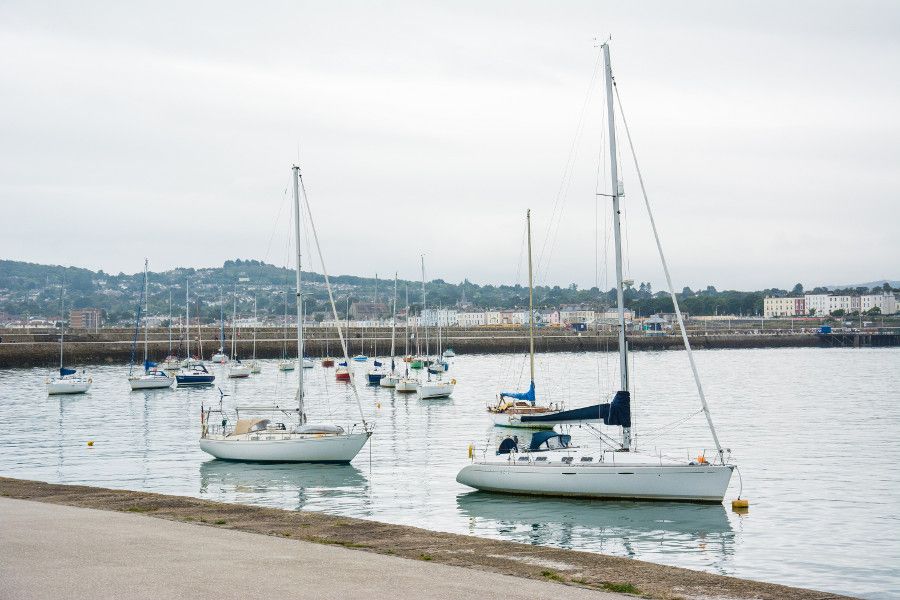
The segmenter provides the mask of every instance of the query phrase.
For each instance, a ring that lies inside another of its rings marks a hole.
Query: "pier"
[[[639,596],[647,598],[818,599],[845,598],[834,594],[724,576],[606,555],[429,531],[418,528],[302,511],[289,511],[142,492],[45,483],[0,477],[0,543],[6,550],[0,568],[2,591],[16,597],[55,598],[66,596],[98,598],[217,598],[259,594],[261,588],[280,597],[357,598],[369,599],[474,597],[488,599],[615,599]]]

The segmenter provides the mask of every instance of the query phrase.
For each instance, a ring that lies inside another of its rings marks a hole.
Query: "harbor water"
[[[351,465],[266,465],[215,461],[198,449],[201,403],[219,405],[217,388],[129,391],[126,366],[87,366],[94,383],[88,395],[47,397],[45,380],[51,369],[0,369],[0,476],[148,491],[296,510],[310,510],[465,534],[616,555],[735,576],[873,598],[900,598],[900,443],[900,352],[896,349],[828,349],[702,350],[695,355],[720,439],[740,468],[722,505],[596,501],[513,497],[475,492],[454,482],[457,471],[467,463],[467,445],[491,449],[506,435],[528,436],[523,432],[490,427],[484,408],[501,391],[523,391],[528,387],[528,361],[524,355],[472,355],[453,358],[448,375],[458,382],[451,399],[427,400],[364,384],[367,365],[356,363],[358,398],[367,419],[375,422],[375,435]],[[687,457],[710,451],[712,444],[684,351],[632,353],[633,408],[636,442],[640,450]],[[608,400],[617,388],[617,355],[600,350],[592,353],[540,353],[537,362],[537,398],[573,407]],[[278,372],[275,361],[264,361],[263,373],[244,380],[228,380],[223,367],[213,367],[226,409],[237,404],[293,406],[298,372]],[[359,423],[355,394],[318,364],[305,372],[309,422]],[[571,428],[574,444],[597,446],[597,434],[585,428]],[[730,503],[741,487],[751,506],[746,514],[731,512]]]

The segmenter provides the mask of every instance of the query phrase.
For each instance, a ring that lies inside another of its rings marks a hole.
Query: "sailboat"
[[[432,399],[445,398],[449,397],[452,393],[456,383],[455,379],[447,380],[443,379],[442,375],[443,371],[437,372],[433,379],[431,370],[429,370],[425,379],[417,382],[416,393],[420,399]],[[422,312],[424,316],[426,304],[425,277],[424,254],[421,257],[422,281]],[[426,355],[428,351],[428,327],[427,323],[423,323],[425,333],[426,345]]]
[[[342,427],[332,424],[308,424],[304,406],[305,394],[303,368],[298,371],[297,409],[277,406],[265,407],[239,407],[235,409],[237,420],[232,428],[228,428],[228,420],[223,410],[221,396],[219,409],[201,407],[201,437],[199,443],[202,450],[219,459],[260,462],[307,462],[348,463],[357,455],[372,434],[372,430],[365,420],[361,405],[357,400],[360,411],[361,422],[347,431]],[[298,356],[303,357],[303,333],[301,279],[301,254],[300,225],[301,213],[298,185],[300,177],[298,166],[293,166],[292,171],[294,198],[296,249],[297,329]],[[336,321],[337,314],[323,257],[322,264],[325,280]],[[241,418],[248,414],[271,414],[277,421],[261,417]],[[310,212],[310,224],[318,246],[318,240]],[[338,325],[345,357],[347,351]],[[295,421],[290,427],[285,423],[289,418]],[[214,412],[218,415],[216,419],[211,418]]]
[[[224,302],[224,297],[220,287],[220,345],[217,352],[211,356],[211,360],[213,363],[224,364],[228,362],[229,357],[224,353],[225,339]]]
[[[190,348],[190,338],[189,279],[186,282],[186,303],[185,307],[186,337],[186,352],[187,358],[184,365],[176,375],[176,380],[178,387],[193,386],[201,386],[212,385],[215,379],[215,375],[209,372],[201,360],[195,360],[191,357]],[[200,345],[199,354],[202,358],[202,339],[198,339],[198,345]],[[201,331],[198,319],[198,332]]]
[[[396,325],[397,303],[397,274],[395,271],[394,292],[391,317],[391,339],[390,362],[390,371],[382,376],[379,382],[379,386],[387,388],[395,388],[400,379],[400,375],[396,370],[396,356],[395,341]]]
[[[429,373],[436,374],[441,374],[446,372],[449,368],[449,364],[444,360],[442,352],[443,337],[441,317],[440,318],[441,310],[439,305],[437,316],[438,341],[437,344],[437,351],[434,359],[430,360],[427,368]]]
[[[409,286],[407,282],[405,295],[406,303],[405,313],[406,315],[404,327],[405,348],[404,349],[404,375],[397,380],[394,387],[397,392],[406,393],[413,393],[417,391],[418,379],[410,375],[410,368],[413,358],[410,354],[409,343],[410,336],[409,329],[409,317],[410,313],[409,292]],[[417,343],[418,345],[418,338],[416,338]]]
[[[325,350],[325,356],[321,362],[322,367],[329,368],[334,367],[335,361],[333,357],[331,357],[329,350],[329,336],[327,331],[324,333],[326,349]]]
[[[610,402],[598,405],[596,416],[610,426],[621,427],[621,443],[611,436],[601,435],[601,448],[580,448],[572,445],[571,436],[553,431],[538,431],[532,437],[527,448],[520,448],[514,438],[503,439],[496,451],[485,450],[483,458],[474,459],[457,474],[457,482],[481,490],[519,494],[625,499],[722,502],[735,466],[728,462],[715,430],[684,327],[680,310],[638,168],[638,176],[659,253],[697,387],[700,400],[716,450],[716,457],[709,461],[703,452],[692,460],[664,458],[661,454],[643,454],[634,448],[631,429],[630,390],[626,331],[619,203],[622,192],[618,177],[613,102],[613,84],[608,42],[601,45],[604,58],[609,143],[611,192],[616,265],[620,388]],[[623,115],[623,123],[631,147],[631,138]]]
[[[373,328],[373,367],[367,373],[367,380],[370,385],[379,385],[381,380],[385,374],[382,362],[378,360],[378,352],[377,347],[378,335],[377,328],[378,318],[375,319],[376,324]],[[378,302],[378,276],[376,272],[375,295],[375,299],[373,305],[377,308]]]
[[[253,327],[252,358],[250,364],[250,369],[252,374],[257,374],[261,373],[261,365],[257,359],[256,355],[257,339],[258,316],[257,307],[257,298],[254,293],[254,311],[253,315],[254,321]]]
[[[148,262],[145,258],[143,291],[144,307],[144,354],[143,361],[144,373],[140,375],[132,374],[134,364],[132,352],[132,361],[129,373],[128,381],[132,390],[170,388],[176,379],[164,371],[158,369],[156,363],[150,361],[148,354],[148,312],[149,308],[148,289]],[[140,307],[137,314],[140,315]]]
[[[228,373],[228,378],[245,378],[249,377],[251,373],[251,369],[250,365],[246,365],[241,362],[237,355],[236,348],[236,289],[233,295],[233,309],[232,324],[231,347],[231,354],[232,358],[229,364]]]
[[[52,379],[46,381],[48,391],[48,395],[77,394],[88,392],[92,384],[92,378],[86,375],[83,369],[79,376],[76,369],[65,368],[63,359],[64,345],[65,319],[64,312],[64,287],[60,286],[60,356],[58,376]]]
[[[315,367],[315,362],[310,358],[300,355],[300,364],[301,368],[306,369],[311,369]],[[305,314],[301,309],[301,319],[305,319]],[[300,307],[303,307],[302,302]]]
[[[284,333],[282,358],[278,365],[278,371],[292,371],[296,368],[296,363],[294,360],[288,359],[287,354],[288,320],[288,294],[286,290],[284,292]]]
[[[166,357],[161,365],[163,369],[172,371],[177,370],[180,366],[181,362],[175,353],[173,353],[173,329],[172,306],[172,292],[170,288],[169,292],[168,331],[169,342],[168,347],[168,352]]]

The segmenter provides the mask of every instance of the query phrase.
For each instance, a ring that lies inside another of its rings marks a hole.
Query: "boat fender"
[[[456,381],[454,377],[452,380],[451,378],[451,383],[452,385],[456,385]]]
[[[88,442],[87,440],[87,446],[92,448],[94,444],[93,440],[89,440]]]
[[[737,499],[732,500],[732,509],[749,509],[749,500],[745,498],[744,499],[740,498],[735,498]]]
[[[470,443],[467,448],[467,452],[469,460],[470,459],[472,459],[474,454],[474,449],[473,444]]]

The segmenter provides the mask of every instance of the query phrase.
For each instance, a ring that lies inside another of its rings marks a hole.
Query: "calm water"
[[[459,356],[450,369],[458,384],[452,400],[424,401],[360,383],[359,393],[366,415],[377,423],[372,442],[350,466],[277,466],[233,464],[212,460],[198,449],[200,404],[218,401],[216,389],[179,389],[130,393],[125,378],[128,367],[100,366],[91,369],[95,383],[88,396],[47,398],[43,384],[47,370],[0,369],[0,474],[13,477],[151,491],[291,509],[312,510],[508,540],[620,555],[707,571],[875,598],[900,598],[900,443],[900,351],[893,349],[774,349],[701,351],[696,354],[721,439],[741,468],[745,496],[751,500],[750,513],[741,517],[722,506],[528,499],[474,493],[455,482],[455,474],[466,462],[467,443],[492,443],[499,431],[489,427],[483,408],[498,389],[526,388],[528,364],[524,357],[505,355]],[[640,446],[683,456],[711,446],[704,419],[697,413],[674,429],[660,429],[696,412],[698,405],[684,352],[634,353],[634,418]],[[577,406],[614,391],[617,375],[615,354],[545,354],[538,359],[538,392],[543,397]],[[307,372],[310,420],[359,421],[348,387],[334,383],[332,371],[319,368]],[[263,374],[243,381],[219,378],[228,406],[236,402],[291,401],[297,374],[281,374],[267,361]],[[571,431],[576,442],[591,446],[593,437],[581,428]],[[737,495],[738,477],[734,477],[728,500]]]

